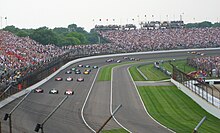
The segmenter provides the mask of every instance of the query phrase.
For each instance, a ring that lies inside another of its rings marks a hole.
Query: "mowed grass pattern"
[[[174,86],[156,86],[158,87],[153,86],[149,86],[147,87],[138,87],[138,90],[145,105],[147,109],[151,116],[162,124],[178,133],[191,133],[196,126],[199,122],[204,116],[207,116],[207,118],[198,131],[202,133],[220,133],[220,119],[217,118],[213,116],[207,112],[203,109],[190,98]]]
[[[129,133],[127,131],[121,128],[119,129],[105,130],[101,132],[103,133]]]
[[[148,78],[148,80],[152,81],[156,81],[163,80],[171,78],[156,68],[154,67],[153,63],[149,65],[140,66],[142,67],[139,68],[144,75]]]
[[[144,77],[140,74],[136,67],[138,67],[136,65],[129,68],[130,73],[133,78],[134,81],[145,81]]]

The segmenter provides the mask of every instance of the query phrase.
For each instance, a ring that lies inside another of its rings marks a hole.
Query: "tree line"
[[[13,26],[8,26],[3,29],[3,30],[11,32],[20,37],[25,37],[29,36],[32,39],[44,45],[50,44],[54,44],[58,46],[76,45],[83,44],[96,44],[100,42],[106,42],[108,41],[101,37],[100,38],[97,32],[93,29],[89,32],[88,32],[81,27],[79,27],[75,24],[71,24],[67,26],[69,27],[55,27],[54,29],[50,29],[47,27],[42,27],[35,29],[20,29],[12,25]]]
[[[81,27],[79,27],[75,24],[71,24],[67,26],[69,27],[55,27],[54,29],[50,29],[47,27],[41,27],[37,29],[20,29],[12,25],[13,26],[8,26],[3,29],[3,30],[11,32],[20,37],[25,37],[29,36],[32,39],[44,45],[50,44],[54,44],[58,46],[76,45],[87,44],[96,44],[101,42],[104,43],[109,41],[99,36],[95,29],[91,29],[91,30],[92,31],[88,32]],[[211,22],[205,21],[204,22],[196,23],[191,23],[185,24],[185,27],[188,28],[196,28],[215,27],[220,27],[220,22],[212,24]]]

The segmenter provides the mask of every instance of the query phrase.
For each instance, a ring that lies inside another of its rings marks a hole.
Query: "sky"
[[[220,21],[220,0],[0,0],[0,16],[1,18],[0,29],[8,25],[13,25],[19,28],[38,28],[44,26],[51,28],[58,27],[66,27],[70,24],[74,23],[88,31],[93,28],[96,24],[99,25],[118,24],[122,25],[128,23],[136,24],[137,25],[142,21],[150,21],[154,20],[163,21],[180,20],[180,16],[182,16],[182,20],[186,23],[193,22],[199,22],[203,21],[218,22]]]

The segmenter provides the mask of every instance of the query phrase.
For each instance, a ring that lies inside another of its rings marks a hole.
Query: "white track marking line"
[[[136,89],[137,93],[144,108],[145,112],[149,115],[152,120],[153,120],[158,124],[168,130],[174,133],[176,132],[163,125],[156,120],[150,115],[145,106],[140,95],[136,85],[135,84],[135,83],[130,73],[129,69],[131,66],[127,68],[127,70],[134,85]]]
[[[121,65],[119,66],[113,67],[111,73],[111,92],[110,96],[111,94],[110,99],[110,112],[112,116],[113,114],[112,109],[112,101],[113,93],[112,95],[113,90],[112,86],[113,82],[113,74],[114,68],[121,67]],[[119,122],[118,121],[113,115],[113,117],[113,118],[117,124],[127,131],[131,133],[133,133],[131,131],[126,128]],[[122,66],[123,66],[123,65],[122,64]],[[123,106],[123,105],[122,104],[122,106]]]
[[[92,90],[95,82],[100,69],[100,67],[96,73],[95,77],[89,91],[85,100],[83,106],[81,110],[81,116],[85,125],[93,132],[96,133],[96,131],[91,127],[89,125],[86,121],[84,117],[84,109],[89,97]]]

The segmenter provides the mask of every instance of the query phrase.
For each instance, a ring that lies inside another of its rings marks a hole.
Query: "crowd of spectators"
[[[32,71],[40,67],[39,65],[45,64],[71,50],[75,51],[75,55],[88,55],[105,54],[116,53],[135,52],[146,51],[159,50],[176,49],[185,48],[216,47],[220,47],[220,28],[194,28],[190,29],[185,28],[181,29],[164,29],[146,30],[142,29],[120,30],[113,30],[97,31],[103,38],[107,39],[111,43],[100,44],[82,45],[64,46],[61,48],[51,44],[45,45],[40,44],[33,40],[28,37],[19,37],[9,32],[0,30],[0,83],[3,83],[11,81]],[[193,59],[198,63],[206,62],[200,59]],[[216,64],[212,66],[213,68]],[[210,63],[208,59],[208,63]]]
[[[185,28],[181,29],[168,29],[146,30],[142,29],[132,30],[119,30],[103,31],[99,31],[100,35],[105,38],[106,38],[115,45],[116,45],[120,48],[124,49],[126,51],[138,51],[159,50],[169,49],[188,48],[209,47],[219,47],[220,45],[220,28]]]
[[[220,77],[220,56],[211,56],[209,57],[204,57],[196,58],[192,58],[188,59],[188,64],[201,70],[202,70],[206,71],[209,75],[211,77]]]
[[[60,48],[56,46],[52,45],[44,45],[40,44],[33,40],[28,37],[19,37],[11,33],[6,31],[0,30],[0,80],[1,84],[8,83],[15,80],[20,77],[40,67],[38,66],[49,62],[54,58],[55,58],[64,53],[64,51]]]

